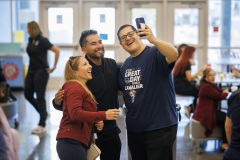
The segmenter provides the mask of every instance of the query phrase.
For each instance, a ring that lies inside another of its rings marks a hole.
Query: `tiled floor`
[[[48,110],[51,115],[47,122],[47,133],[44,137],[40,137],[31,134],[31,130],[36,127],[38,119],[38,115],[31,105],[25,100],[24,96],[22,91],[15,91],[14,93],[18,100],[19,124],[18,132],[20,141],[19,148],[19,160],[57,160],[59,159],[56,152],[56,141],[55,139],[61,117],[62,116],[61,112],[54,109],[51,104],[51,101],[54,97],[56,90],[48,90],[46,97],[47,98]],[[208,141],[207,143],[203,143],[202,146],[204,148],[204,152],[201,154],[196,154],[190,142],[189,136],[189,121],[184,114],[184,105],[188,105],[189,100],[185,98],[180,98],[176,100],[182,107],[181,111],[182,119],[179,124],[177,137],[176,148],[176,160],[222,160],[222,153],[218,149],[218,144],[213,141]],[[124,117],[122,113],[118,120],[119,127],[121,128],[122,132],[120,135],[121,136],[122,144],[121,160],[127,160],[126,137],[124,126]]]

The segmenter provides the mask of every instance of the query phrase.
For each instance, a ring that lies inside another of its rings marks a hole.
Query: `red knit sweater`
[[[67,138],[79,141],[85,145],[88,146],[92,133],[93,124],[98,121],[105,120],[106,120],[106,118],[105,111],[102,111],[96,112],[96,102],[92,100],[92,99],[85,90],[79,83],[71,81],[67,82],[63,85],[64,92],[63,109],[63,115],[57,135],[56,139],[63,138]]]

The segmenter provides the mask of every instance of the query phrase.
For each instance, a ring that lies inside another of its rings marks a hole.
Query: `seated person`
[[[240,78],[240,70],[235,67],[236,66],[231,66],[232,73],[233,73],[236,78]]]
[[[228,108],[226,120],[225,125],[226,132],[227,138],[229,144],[229,148],[225,151],[224,155],[223,160],[239,160],[240,154],[240,113],[240,89],[236,90],[238,91],[233,92],[229,98],[228,99]]]
[[[176,62],[175,66],[173,70],[174,83],[175,91],[176,93],[181,95],[192,96],[194,97],[194,101],[192,105],[188,106],[186,109],[186,115],[189,119],[191,111],[192,112],[194,112],[194,108],[196,105],[196,101],[198,97],[198,93],[199,91],[194,82],[194,79],[198,77],[198,75],[201,75],[204,68],[199,69],[196,74],[192,74],[191,67],[191,66],[195,64],[193,58],[194,60],[194,56],[195,48],[191,46],[186,46],[182,53]]]
[[[215,72],[210,68],[208,68],[203,71],[203,75],[200,81],[200,87],[197,106],[193,116],[194,119],[198,121],[206,128],[205,135],[208,136],[212,134],[213,129],[217,126],[221,127],[223,136],[222,139],[222,144],[221,149],[224,150],[228,148],[228,145],[226,136],[225,127],[224,126],[226,117],[226,113],[217,110],[217,101],[223,100],[227,98],[228,94],[228,90],[223,90],[216,85],[215,82]]]

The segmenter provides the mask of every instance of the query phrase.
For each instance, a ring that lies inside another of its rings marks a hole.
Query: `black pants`
[[[228,159],[227,158],[223,156],[223,159],[221,160],[230,160]]]
[[[128,140],[128,145],[131,153],[132,159],[133,160],[173,160],[173,145],[176,138],[177,130],[177,125],[173,125],[175,126],[167,127],[162,129],[151,131],[143,132],[139,133],[127,132]]]
[[[57,142],[57,147],[56,145],[58,155],[60,159],[61,160],[86,160],[87,158],[87,151],[85,147],[79,142],[74,140],[68,139],[58,139]]]
[[[120,160],[121,148],[121,143],[119,135],[120,131],[117,127],[110,130],[102,132],[97,133],[98,138],[96,140],[96,144],[99,148],[101,150],[100,159],[101,160]]]
[[[31,72],[30,74],[28,71],[25,81],[25,86],[24,93],[25,97],[33,106],[39,114],[40,115],[40,119],[38,125],[45,127],[46,123],[45,122],[47,117],[46,104],[45,95],[47,83],[49,78],[49,74],[44,70],[41,69],[33,73]],[[34,93],[36,93],[36,98],[34,98]]]

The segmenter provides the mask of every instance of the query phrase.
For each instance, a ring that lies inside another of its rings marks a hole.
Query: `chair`
[[[212,134],[208,137],[207,138],[205,134],[205,130],[206,130],[204,126],[202,126],[200,122],[196,120],[191,117],[190,120],[190,136],[191,142],[195,149],[196,153],[200,154],[201,153],[203,152],[202,148],[200,147],[200,143],[201,141],[214,140],[221,140],[222,138],[222,132],[220,128],[216,126],[214,129]]]
[[[178,103],[182,102],[180,101],[188,102],[186,104],[187,106],[193,103],[194,99],[194,97],[189,95],[185,95],[175,94],[177,104]]]
[[[194,97],[190,95],[185,95],[175,94],[176,100],[181,100],[182,99],[192,102],[194,99]]]
[[[188,95],[184,95],[176,94],[175,92],[176,102],[177,104],[181,103],[184,107],[186,112],[187,110],[186,111],[187,108],[186,107],[192,104],[193,104],[194,98],[193,96]],[[185,114],[189,119],[189,117],[187,113]],[[194,105],[192,109],[194,110]],[[189,113],[190,116],[192,114],[190,113]]]

